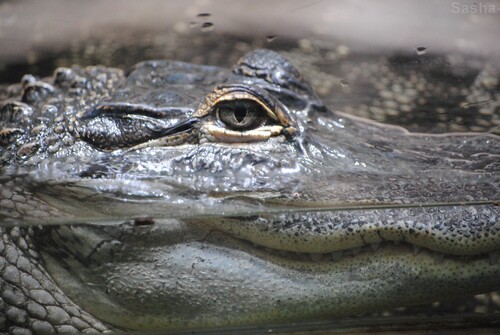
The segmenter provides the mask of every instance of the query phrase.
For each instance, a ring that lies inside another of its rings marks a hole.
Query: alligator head
[[[495,257],[500,248],[500,223],[498,218],[500,137],[490,134],[417,134],[398,128],[333,112],[326,108],[297,70],[285,58],[268,50],[257,50],[244,56],[231,70],[171,61],[151,61],[140,63],[126,76],[118,70],[100,67],[60,69],[46,83],[27,77],[19,89],[21,101],[12,99],[3,103],[1,161],[4,171],[1,214],[8,225],[59,223],[31,233],[31,241],[41,255],[41,263],[60,288],[79,306],[105,323],[124,329],[155,329],[198,328],[316,320],[432,301],[499,289],[500,267]]]

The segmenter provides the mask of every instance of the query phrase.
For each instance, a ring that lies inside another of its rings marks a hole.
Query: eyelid
[[[284,107],[266,91],[257,87],[250,88],[242,85],[228,85],[226,86],[219,86],[215,88],[213,92],[209,93],[200,104],[193,117],[202,117],[211,113],[213,109],[219,102],[243,99],[252,100],[259,104],[266,112],[269,117],[286,127],[295,125],[293,121],[284,110]]]
[[[279,121],[278,118],[270,108],[259,99],[257,98],[253,95],[247,92],[241,92],[237,91],[239,92],[228,93],[221,96],[214,102],[214,106],[221,102],[225,101],[244,100],[250,100],[255,102],[259,104],[264,110],[269,117],[276,121]]]

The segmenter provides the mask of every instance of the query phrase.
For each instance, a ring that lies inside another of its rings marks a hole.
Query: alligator
[[[500,290],[500,225],[498,204],[500,197],[500,137],[492,133],[424,134],[329,110],[296,68],[280,54],[259,48],[243,56],[231,69],[163,60],[141,62],[128,71],[101,66],[58,68],[51,78],[39,79],[29,74],[9,89],[9,97],[0,106],[0,205],[0,327],[11,334],[100,333],[128,330],[158,330],[207,329],[323,320]]]

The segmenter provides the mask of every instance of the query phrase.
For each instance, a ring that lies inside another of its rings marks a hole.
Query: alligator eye
[[[229,128],[235,130],[245,130],[254,129],[264,124],[268,116],[260,104],[252,100],[242,99],[243,100],[221,101],[215,106],[217,114],[217,116],[222,123]]]
[[[201,120],[200,132],[200,141],[221,142],[245,142],[264,141],[274,136],[284,135],[291,136],[296,133],[295,123],[290,117],[289,113],[285,106],[264,89],[257,87],[249,87],[237,84],[223,86],[219,86],[206,96],[192,116]]]

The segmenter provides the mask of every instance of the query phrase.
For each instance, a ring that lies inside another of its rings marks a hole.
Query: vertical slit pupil
[[[237,106],[235,109],[234,115],[236,120],[240,123],[244,120],[247,115],[247,110],[246,106]]]

